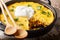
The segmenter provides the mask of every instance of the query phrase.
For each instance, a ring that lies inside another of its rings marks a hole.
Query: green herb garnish
[[[36,11],[33,12],[36,13]]]
[[[18,18],[13,19],[16,21],[18,21]]]
[[[49,17],[50,16],[50,12],[48,12],[47,16]]]
[[[45,11],[41,11],[43,12],[41,13],[45,15],[47,13]]]
[[[6,22],[5,19],[4,22]]]
[[[28,7],[31,7],[33,5],[28,5]]]
[[[37,6],[37,8],[39,11],[42,7],[43,6]]]
[[[23,24],[19,24],[19,26],[23,26]]]
[[[11,7],[14,8],[14,6]]]
[[[9,10],[12,11],[14,11],[14,9]]]
[[[25,22],[27,21],[26,19]]]
[[[9,17],[8,14],[5,16]]]

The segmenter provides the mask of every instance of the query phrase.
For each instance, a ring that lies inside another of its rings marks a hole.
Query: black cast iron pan
[[[45,28],[41,27],[40,28],[39,30],[30,30],[26,32],[28,32],[28,36],[27,37],[29,38],[34,37],[41,36],[47,33],[51,30],[55,23],[57,18],[57,14],[54,8],[50,5],[39,0],[13,0],[6,3],[7,7],[8,6],[16,2],[25,2],[23,1],[30,2],[35,2],[43,5],[48,8],[53,12],[54,16],[54,20],[50,25]],[[0,23],[1,26],[2,24],[3,23]],[[3,26],[4,26],[5,25],[3,25]],[[4,32],[4,29],[3,30]]]

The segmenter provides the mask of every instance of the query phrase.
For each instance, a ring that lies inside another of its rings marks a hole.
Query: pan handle
[[[50,5],[51,5],[51,1],[49,0],[39,0],[42,1]]]

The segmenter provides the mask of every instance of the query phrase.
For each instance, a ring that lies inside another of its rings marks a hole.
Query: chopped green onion
[[[28,7],[31,7],[31,5],[28,5]]]
[[[47,13],[45,11],[41,11],[43,12],[41,13],[45,15]]]
[[[50,14],[49,11],[47,15],[49,18]]]
[[[23,24],[19,24],[19,26],[23,26]]]
[[[4,22],[6,22],[5,19]]]
[[[5,16],[9,17],[8,14]]]
[[[43,6],[37,6],[37,8],[39,11],[42,7]]]
[[[25,22],[27,21],[26,19]]]
[[[11,7],[14,8],[14,6]]]
[[[14,11],[14,9],[9,10],[12,11]]]
[[[36,13],[36,11],[33,12]]]
[[[18,21],[18,18],[13,19],[16,21]]]

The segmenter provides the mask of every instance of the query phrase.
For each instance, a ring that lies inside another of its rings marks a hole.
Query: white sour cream
[[[15,10],[14,13],[15,11],[15,16],[27,16],[29,20],[33,15],[34,13],[34,9],[32,7],[24,6],[18,6],[18,8],[17,6]]]

